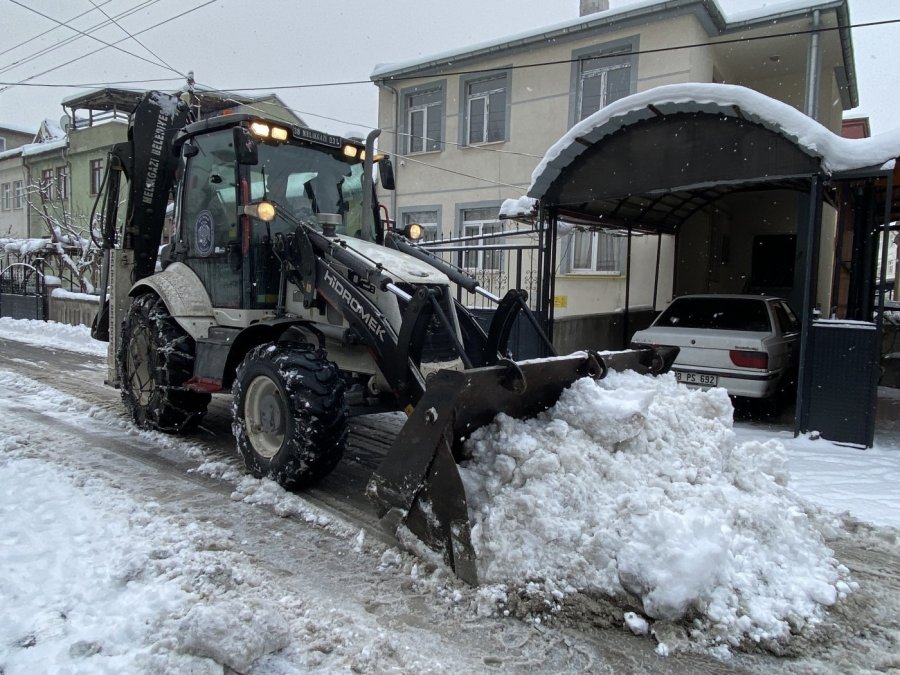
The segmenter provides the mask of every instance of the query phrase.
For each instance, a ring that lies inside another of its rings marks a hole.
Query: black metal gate
[[[43,272],[38,267],[25,263],[13,263],[0,269],[0,316],[18,319],[27,319],[46,320],[46,306],[44,276]]]

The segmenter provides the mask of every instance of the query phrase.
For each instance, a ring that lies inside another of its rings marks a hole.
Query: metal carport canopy
[[[811,177],[820,172],[820,158],[807,153],[790,139],[744,117],[738,107],[726,108],[709,105],[704,110],[660,109],[652,106],[625,116],[623,123],[610,134],[608,127],[599,127],[577,140],[578,146],[559,158],[568,162],[564,167],[552,164],[529,193],[565,220],[616,228],[630,227],[636,231],[674,234],[684,222],[706,205],[733,191],[785,188],[807,191]]]
[[[631,228],[636,231],[672,233],[703,206],[733,191],[788,189],[808,191],[811,177],[859,170],[872,176],[883,173],[882,165],[900,155],[900,132],[877,139],[850,140],[841,138],[787,104],[744,87],[712,84],[666,85],[621,99],[577,124],[549,150],[533,174],[528,194],[565,220],[602,227]]]

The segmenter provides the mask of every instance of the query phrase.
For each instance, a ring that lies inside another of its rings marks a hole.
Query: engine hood
[[[336,242],[340,241],[346,244],[346,250],[359,254],[362,260],[366,259],[381,264],[385,273],[394,278],[396,282],[403,282],[411,284],[436,284],[448,286],[450,281],[446,275],[430,265],[424,262],[396,250],[371,242],[347,236],[330,238]]]

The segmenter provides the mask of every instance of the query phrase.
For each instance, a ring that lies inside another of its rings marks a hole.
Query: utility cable
[[[160,63],[166,67],[171,71],[181,76],[187,78],[186,74],[179,71],[163,59],[127,30],[115,19],[109,16],[94,0],[90,0],[91,4],[97,9],[129,37]]]
[[[64,67],[88,57],[106,49],[108,47],[104,46],[92,52],[87,53],[34,75],[23,80],[10,85],[4,86],[0,91],[2,93],[10,88]],[[164,25],[187,15],[218,1],[219,0],[207,0],[205,2],[146,28],[134,33],[134,35],[139,35]],[[128,39],[129,38],[123,38],[109,45],[113,46]]]
[[[0,68],[0,73],[5,72],[18,67],[24,66],[32,61],[48,54],[81,39],[82,35],[76,34],[67,37],[4,66]],[[122,12],[115,17],[118,19],[122,19],[136,12],[158,3],[161,0],[144,0],[144,1]],[[110,21],[102,21],[86,28],[85,32],[90,33],[110,25]],[[61,27],[57,21],[57,25],[45,32],[46,33]],[[68,23],[75,19],[71,19],[66,22],[64,27],[71,29]]]
[[[31,42],[35,41],[56,30],[59,26],[54,26],[44,31],[0,51],[0,56],[18,48],[26,45]],[[65,22],[68,23],[88,14],[95,10],[93,9],[89,9],[72,17]],[[112,0],[107,0],[100,4],[104,5],[109,4]]]
[[[125,54],[146,62],[157,67],[161,66],[171,70],[171,68],[164,64],[157,61],[152,61],[146,58],[133,53],[123,48],[107,42],[95,36],[73,27],[52,17],[26,5],[18,0],[8,0],[9,2],[28,10],[42,17],[78,33],[84,37],[88,37],[108,47],[113,48]],[[130,34],[126,32],[129,38],[134,39]]]
[[[619,51],[608,54],[591,55],[591,60],[665,53],[689,49],[744,43],[788,37],[795,37],[813,34],[897,24],[900,23],[899,18],[850,25],[800,30],[761,36],[753,36],[646,49]],[[417,74],[361,80],[352,80],[303,84],[243,87],[239,86],[228,88],[233,91],[265,91],[333,87],[369,84],[380,81],[388,81],[392,82],[422,79],[427,76]],[[501,68],[492,68],[461,70],[440,70],[440,76],[472,75],[496,73],[500,70],[518,70],[576,63],[584,58],[572,58],[537,63],[512,65]]]

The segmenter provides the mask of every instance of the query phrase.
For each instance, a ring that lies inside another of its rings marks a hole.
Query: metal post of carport
[[[794,431],[795,437],[799,435],[802,426],[806,423],[808,416],[808,392],[810,344],[812,325],[813,301],[813,274],[817,273],[817,256],[812,255],[817,249],[816,243],[818,235],[823,191],[823,178],[819,173],[810,178],[808,213],[804,251],[805,265],[802,296],[800,347]]]

